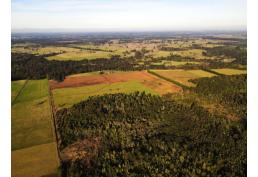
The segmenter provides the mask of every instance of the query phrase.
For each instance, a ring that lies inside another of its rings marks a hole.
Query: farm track
[[[61,140],[58,138],[60,137],[57,131],[56,120],[56,110],[53,97],[51,89],[49,83],[48,84],[49,100],[50,110],[51,110],[52,126],[52,130],[56,140],[56,146],[58,157],[61,165],[62,160],[60,151],[59,149]]]
[[[12,107],[19,96],[20,95],[27,84],[29,80],[26,80],[22,87],[17,94],[11,103],[11,105]]]

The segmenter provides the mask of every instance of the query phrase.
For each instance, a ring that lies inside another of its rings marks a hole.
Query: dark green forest
[[[194,101],[189,105],[183,105],[167,97],[163,97],[137,92],[130,94],[110,94],[102,96],[94,96],[72,107],[59,110],[56,115],[60,144],[61,153],[63,157],[62,172],[64,176],[155,176],[187,176],[242,177],[247,176],[246,165],[247,148],[246,129],[246,75],[239,76],[219,76],[209,79],[203,79],[193,80],[198,86],[188,91],[203,95],[208,98],[215,97],[222,105],[232,107],[241,113],[237,120],[230,120],[224,117],[211,113]]]
[[[194,80],[190,80],[197,85],[196,86],[196,87],[191,89],[194,91],[194,92],[209,99],[215,100],[216,101],[228,108],[229,108],[233,109],[236,114],[242,119],[246,119],[247,109],[247,75],[243,75],[223,76],[224,75],[210,78],[203,78]]]

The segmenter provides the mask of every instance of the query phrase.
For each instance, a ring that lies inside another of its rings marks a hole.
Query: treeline
[[[217,47],[209,48],[205,48],[206,52],[203,53],[204,55],[209,56],[226,56],[231,58],[235,58],[236,60],[233,62],[240,64],[246,65],[247,63],[247,52],[246,48],[243,48],[239,46],[219,46]]]
[[[173,69],[177,67],[173,66],[165,66],[151,65],[151,62],[147,62],[143,65],[138,64],[137,58],[131,57],[125,58],[121,58],[118,56],[114,56],[110,59],[83,60],[79,61],[75,61],[71,60],[65,61],[48,60],[44,57],[52,56],[56,54],[52,54],[37,56],[32,54],[12,53],[11,68],[11,80],[30,79],[40,79],[48,77],[55,80],[60,81],[64,80],[67,75],[85,72],[108,70],[132,71],[136,70],[159,69]],[[187,69],[193,68],[195,66],[189,65],[185,66],[181,66]]]
[[[117,56],[115,56],[110,59],[100,59],[92,60],[72,61],[73,60],[65,61],[54,61],[56,60],[50,61],[45,59],[46,56],[37,56],[29,54],[19,54],[13,53],[12,56],[11,66],[12,68],[12,80],[27,79],[39,79],[44,78],[48,75],[50,79],[53,79],[61,81],[68,75],[78,73],[95,71],[110,70],[120,70],[124,71],[133,70],[140,70],[145,69],[144,66],[140,66],[136,69],[134,61],[130,61],[129,59],[121,59]]]
[[[131,94],[114,94],[92,97],[70,108],[57,111],[57,125],[61,140],[61,147],[63,159],[62,170],[64,176],[80,177],[85,176],[171,176],[179,177],[184,176],[205,176],[242,177],[247,176],[246,167],[246,126],[240,121],[230,121],[220,117],[212,115],[207,111],[195,103],[190,106],[184,106],[176,102],[163,97],[155,96],[148,94],[136,92]]]

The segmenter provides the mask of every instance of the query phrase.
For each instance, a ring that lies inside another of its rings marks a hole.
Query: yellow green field
[[[17,53],[26,53],[38,55],[42,55],[54,53],[61,53],[53,56],[47,57],[47,59],[52,60],[78,60],[87,59],[92,60],[90,59],[105,58],[109,58],[113,55],[122,55],[124,51],[120,50],[114,51],[104,51],[84,50],[83,49],[73,48],[74,47],[84,47],[88,49],[102,49],[101,47],[97,47],[93,45],[77,45],[79,46],[63,47],[50,46],[48,47],[35,47],[31,46],[27,47],[20,47],[22,46],[14,47],[12,48],[12,52]]]
[[[56,156],[52,155],[56,153],[56,149],[54,145],[50,145],[55,141],[53,133],[52,121],[51,117],[48,94],[48,82],[45,78],[45,80],[29,80],[22,91],[18,96],[12,106],[11,135],[12,147],[12,172],[14,177],[19,176],[23,176],[26,172],[26,176],[41,176],[42,174],[47,175],[51,173],[56,173],[58,165],[58,160]],[[44,161],[47,159],[51,160],[51,162]],[[42,154],[37,154],[37,152],[42,152]],[[53,162],[52,159],[56,159]],[[48,164],[44,164],[47,162]]]
[[[165,45],[168,47],[183,48],[189,48],[193,46],[194,44],[199,45],[203,47],[211,48],[213,47],[222,46],[222,44],[217,44],[224,41],[222,40],[212,40],[208,39],[194,38],[196,39],[180,40],[173,40]]]
[[[92,51],[80,50],[82,51],[71,52],[67,52],[53,56],[49,57],[47,57],[47,59],[52,60],[81,60],[86,59],[91,60],[101,58],[107,58],[105,59],[112,58],[110,57],[114,54],[112,52],[96,51]]]
[[[187,57],[197,59],[214,59],[214,57],[208,57],[203,55],[203,52],[206,50],[198,49],[188,49],[190,50],[177,51],[173,51],[172,54],[174,55],[178,55],[183,57]]]
[[[12,52],[21,53],[28,53],[37,55],[41,55],[54,53],[71,52],[78,52],[81,50],[79,49],[67,47],[59,47],[55,46],[43,47],[36,47],[30,46],[28,47],[14,47],[12,48]]]
[[[12,81],[11,84],[11,99],[13,102],[14,99],[17,95],[23,86],[25,84],[26,80],[21,80],[17,81]]]
[[[18,45],[14,45],[12,48],[12,52],[17,53],[27,53],[39,55],[49,54],[53,53],[57,53],[57,55],[47,57],[47,59],[52,60],[81,60],[86,59],[91,60],[101,58],[109,59],[113,55],[118,55],[121,57],[127,57],[134,56],[135,53],[133,51],[137,50],[140,51],[144,49],[149,51],[144,56],[151,56],[154,58],[167,57],[172,54],[177,55],[184,57],[199,59],[214,59],[214,57],[203,56],[203,52],[206,50],[191,48],[194,45],[198,45],[202,47],[210,48],[214,47],[221,46],[219,43],[224,41],[216,40],[210,40],[198,38],[194,39],[182,40],[169,40],[165,41],[157,40],[135,41],[124,43],[120,43],[119,40],[111,40],[105,43],[96,45],[96,44],[89,43],[71,44],[63,46],[48,46],[48,47],[32,45],[27,45],[26,43]],[[180,48],[185,50],[179,51],[164,51],[160,50],[160,47],[165,47]]]
[[[211,70],[221,74],[228,75],[236,75],[243,74],[247,74],[247,71],[245,70],[232,69],[228,68],[225,68],[221,69],[213,69]]]
[[[171,55],[173,53],[169,51],[156,51],[151,54],[153,57],[154,58],[167,57]]]
[[[57,168],[59,163],[56,149],[56,145],[53,141],[53,143],[50,143],[38,145],[26,148],[13,151],[12,152],[11,162],[12,172],[12,176],[15,177],[24,177],[28,176],[33,177],[37,177],[45,175],[53,176],[54,177],[58,177],[58,173],[59,173]]]
[[[163,60],[160,62],[155,62],[151,64],[153,65],[157,65],[172,66],[180,66],[190,64],[198,64],[201,62],[192,62],[178,61],[171,61]]]
[[[150,71],[154,72],[159,75],[168,79],[173,80],[182,84],[186,86],[196,86],[191,82],[188,80],[195,79],[205,77],[212,77],[216,75],[202,70],[186,70],[176,69],[174,70],[152,70]]]
[[[56,89],[52,91],[54,97],[55,105],[59,107],[60,108],[73,106],[72,105],[86,99],[91,96],[108,94],[121,93],[129,93],[137,91],[145,91],[146,93],[157,94],[153,90],[136,81],[131,81],[127,82],[121,82],[109,84],[102,84],[87,86],[78,87],[70,88],[64,88]]]

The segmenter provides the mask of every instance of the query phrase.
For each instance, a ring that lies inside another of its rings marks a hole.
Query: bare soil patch
[[[164,80],[150,74],[145,71],[135,71],[131,72],[119,72],[111,73],[99,74],[86,76],[66,77],[65,81],[60,82],[54,81],[50,81],[51,89],[65,88],[70,87],[77,87],[90,85],[105,84],[110,84],[120,82],[126,82],[134,80],[138,81],[148,87],[160,94],[178,92],[182,90],[179,86],[176,85]]]

